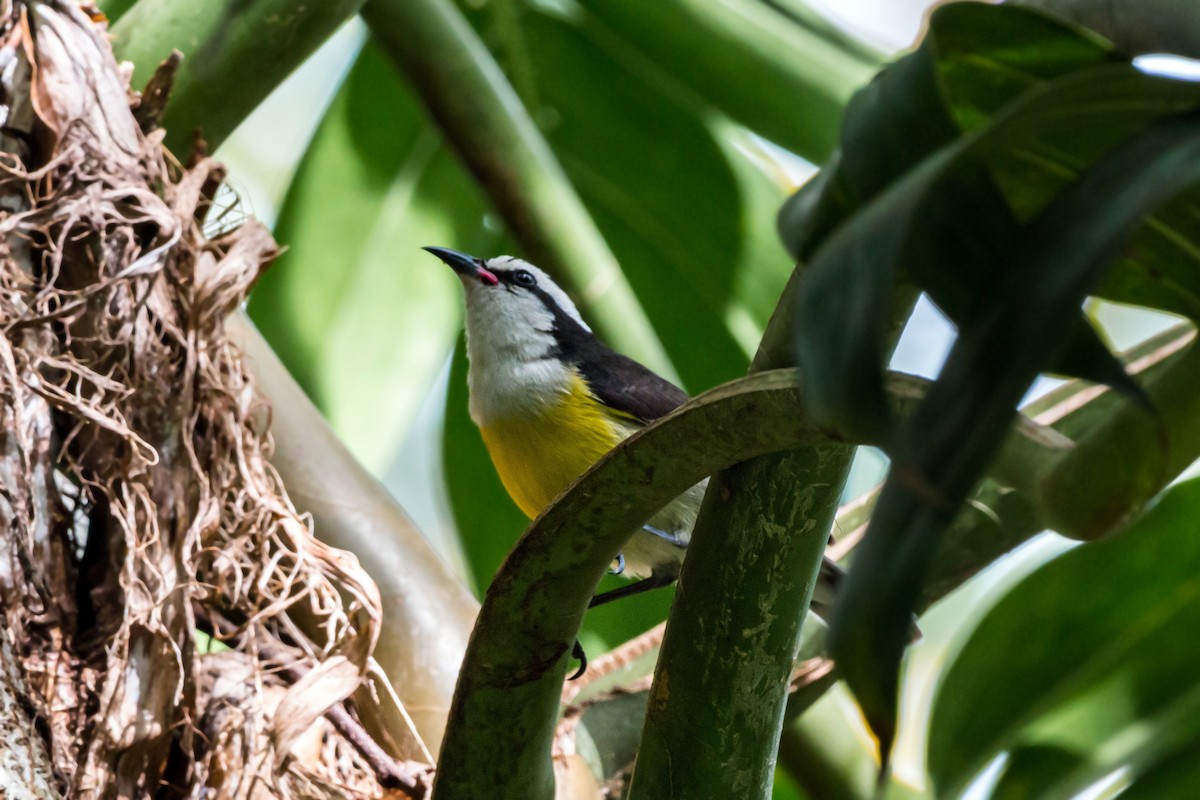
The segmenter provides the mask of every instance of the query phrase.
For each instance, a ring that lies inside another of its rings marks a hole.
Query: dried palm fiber
[[[0,597],[6,641],[21,667],[25,705],[37,718],[59,788],[81,798],[195,793],[228,777],[230,758],[252,771],[254,779],[219,785],[219,796],[325,796],[286,780],[302,774],[314,784],[368,790],[369,776],[343,752],[334,766],[285,758],[313,720],[359,685],[378,632],[378,591],[351,555],[325,547],[312,537],[268,463],[268,415],[222,325],[277,249],[268,232],[253,219],[208,238],[201,227],[223,172],[205,158],[182,170],[161,148],[161,132],[143,133],[129,108],[128,74],[118,71],[101,28],[75,2],[0,2],[0,325],[6,333],[0,345]],[[194,734],[199,714],[212,712],[194,640],[196,610],[233,622],[255,702],[241,703],[241,734],[222,728],[243,752],[224,751]],[[262,645],[300,660],[308,676],[281,693],[262,674]]]

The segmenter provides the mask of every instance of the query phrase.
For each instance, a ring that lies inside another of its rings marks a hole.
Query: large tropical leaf
[[[904,624],[917,598],[924,575],[957,508],[989,462],[1011,420],[1015,406],[1039,371],[1046,369],[1074,325],[1079,304],[1146,215],[1185,188],[1200,183],[1200,120],[1184,119],[1154,127],[1097,164],[1023,228],[1008,255],[1013,280],[1000,286],[973,326],[962,331],[937,382],[905,431],[895,451],[895,461],[847,585],[831,635],[831,649],[884,742],[891,736],[900,657],[905,644]]]
[[[906,642],[905,625],[942,532],[995,450],[1018,400],[1038,372],[1053,368],[1079,337],[1079,306],[1144,218],[1175,197],[1170,213],[1188,198],[1177,199],[1196,182],[1188,160],[1195,146],[1193,124],[1182,122],[1152,129],[1120,147],[1122,137],[1200,104],[1199,86],[1145,75],[1124,65],[1099,65],[1038,85],[1001,109],[991,121],[930,155],[842,224],[817,248],[801,294],[798,350],[815,408],[826,418],[891,449],[896,462],[857,560],[832,635],[833,651],[887,749],[892,734],[898,661]],[[939,381],[910,425],[898,433],[889,419],[882,391],[884,347],[896,284],[904,272],[936,298],[958,297],[946,306],[959,323],[960,337]],[[1030,218],[1025,207],[1017,214],[992,172],[1009,156],[1070,136],[1085,140],[1095,166],[1047,202]],[[1103,376],[1135,392],[1110,353],[1091,341],[1088,377]],[[983,23],[994,8],[962,5],[956,13],[977,13]],[[912,80],[928,79],[916,70]]]
[[[882,62],[880,55],[848,37],[811,8],[801,16],[797,3],[790,14],[751,0],[714,3],[701,0],[662,0],[650,4],[633,0],[583,0],[582,5],[620,39],[621,44],[638,52],[639,57],[657,66],[672,83],[682,86],[749,129],[814,162],[824,162],[836,140],[838,116],[846,100]]]

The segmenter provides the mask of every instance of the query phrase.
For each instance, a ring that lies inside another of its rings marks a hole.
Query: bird
[[[532,519],[593,464],[632,433],[675,410],[690,398],[686,392],[640,363],[609,348],[596,337],[568,295],[543,270],[523,260],[505,255],[484,259],[444,247],[424,247],[456,272],[464,288],[470,417],[479,430],[502,484],[521,511]],[[590,608],[673,583],[678,578],[707,483],[707,478],[682,493],[632,533],[610,571],[636,581],[592,597]],[[824,559],[811,607],[826,620],[843,573],[831,560]],[[575,653],[583,663],[578,676],[587,663],[577,643]]]

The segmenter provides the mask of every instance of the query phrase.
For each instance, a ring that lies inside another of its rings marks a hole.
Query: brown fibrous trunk
[[[0,760],[0,788],[19,784],[28,797],[265,797],[375,795],[381,790],[361,756],[319,717],[359,685],[378,632],[378,592],[353,557],[316,542],[269,465],[269,411],[222,326],[277,251],[270,233],[252,218],[209,229],[222,168],[198,153],[183,167],[162,148],[156,113],[128,89],[128,72],[118,69],[97,16],[73,1],[0,3],[0,341],[0,734],[25,737]],[[226,640],[233,649],[197,645],[204,632]],[[313,676],[297,683],[275,678],[275,672]],[[28,781],[12,778],[23,764]],[[169,83],[170,62],[158,82]]]

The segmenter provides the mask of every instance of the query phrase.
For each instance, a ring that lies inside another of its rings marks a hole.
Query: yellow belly
[[[624,437],[624,431],[589,395],[582,379],[576,379],[569,392],[562,394],[560,402],[542,409],[535,415],[526,413],[492,421],[479,429],[498,473],[507,491],[524,513],[534,518],[564,489]]]

